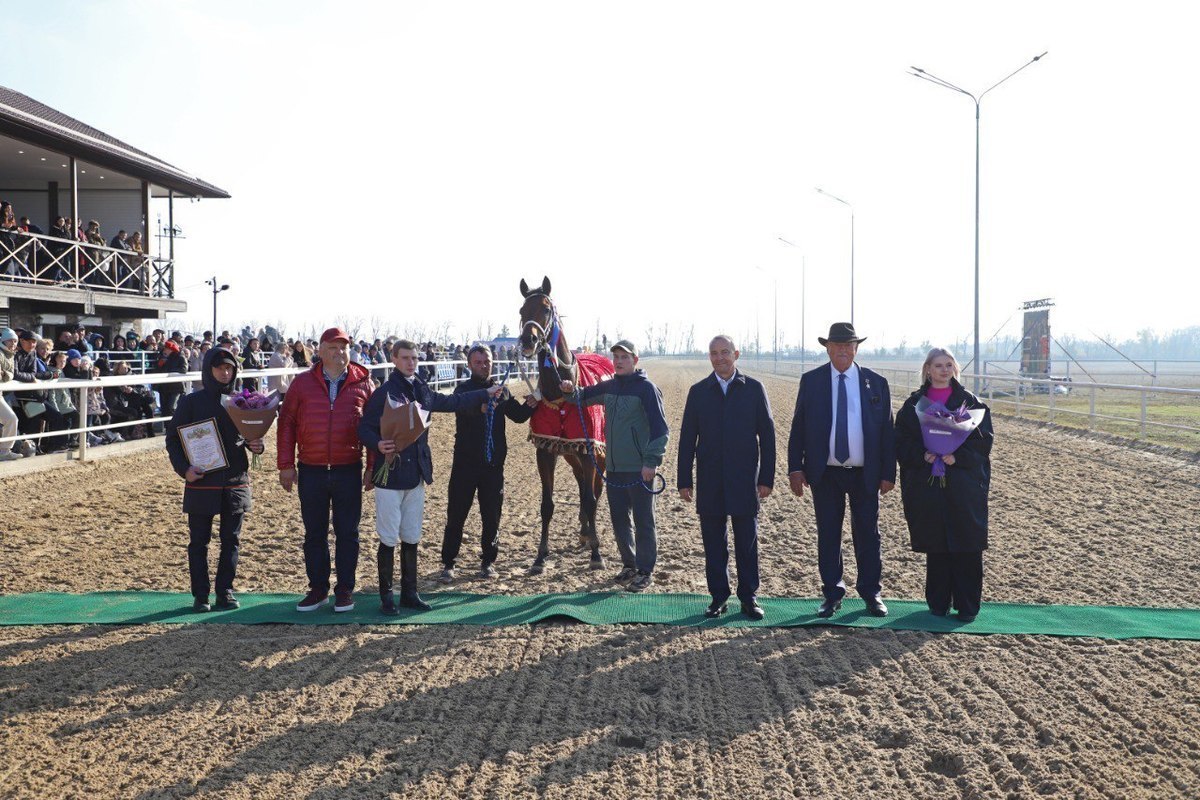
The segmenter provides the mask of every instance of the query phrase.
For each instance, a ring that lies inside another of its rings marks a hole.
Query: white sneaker
[[[89,433],[87,438],[88,446],[98,446],[107,443],[98,436],[94,434]]]

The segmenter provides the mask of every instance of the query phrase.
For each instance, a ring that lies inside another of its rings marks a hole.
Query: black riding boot
[[[414,543],[402,543],[400,544],[401,552],[401,590],[400,605],[405,607],[424,611],[431,610],[431,606],[422,600],[417,590],[418,576],[418,545]]]
[[[388,615],[397,615],[398,611],[392,592],[393,586],[394,564],[394,547],[379,543],[377,551],[377,558],[379,582],[379,591],[381,599],[381,613]]]

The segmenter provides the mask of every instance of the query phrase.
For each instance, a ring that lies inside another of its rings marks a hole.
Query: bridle
[[[519,336],[522,340],[528,332],[530,338],[530,352],[535,360],[539,361],[538,368],[549,367],[557,374],[560,364],[557,349],[562,333],[560,318],[553,300],[545,292],[535,291],[526,296],[526,300],[539,296],[545,299],[549,306],[549,329],[533,318],[523,321]],[[517,359],[521,376],[531,390],[540,395],[526,373],[524,359]],[[576,372],[572,367],[572,376]],[[545,352],[545,359],[540,357]]]

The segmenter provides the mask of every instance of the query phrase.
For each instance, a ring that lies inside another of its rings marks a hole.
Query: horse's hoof
[[[605,568],[606,564],[603,557],[593,557],[590,562],[589,567],[592,570],[600,570]]]
[[[543,563],[536,562],[529,568],[529,575],[539,575],[543,574],[545,567]]]

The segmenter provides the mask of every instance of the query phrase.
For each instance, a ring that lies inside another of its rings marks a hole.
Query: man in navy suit
[[[881,375],[854,363],[859,343],[866,339],[857,337],[853,323],[833,323],[828,339],[817,337],[828,353],[831,362],[802,375],[788,445],[789,483],[794,494],[801,497],[806,486],[812,490],[818,533],[818,559],[824,600],[816,613],[826,619],[839,609],[846,591],[843,576],[841,539],[847,501],[851,511],[851,530],[857,567],[856,589],[873,616],[887,616],[887,609],[881,598],[881,540],[878,525],[879,498],[894,488],[896,471],[893,417],[888,383]]]
[[[684,409],[679,450],[677,482],[682,500],[696,503],[705,554],[707,585],[713,600],[704,613],[712,619],[724,613],[731,591],[728,568],[727,519],[732,521],[738,583],[737,594],[744,614],[754,620],[763,619],[764,612],[755,599],[759,583],[757,532],[757,515],[760,501],[772,494],[776,454],[775,431],[767,397],[761,383],[736,370],[739,354],[730,336],[719,335],[710,342],[709,355],[714,373],[691,387]],[[697,463],[696,490],[693,494],[693,463]]]

